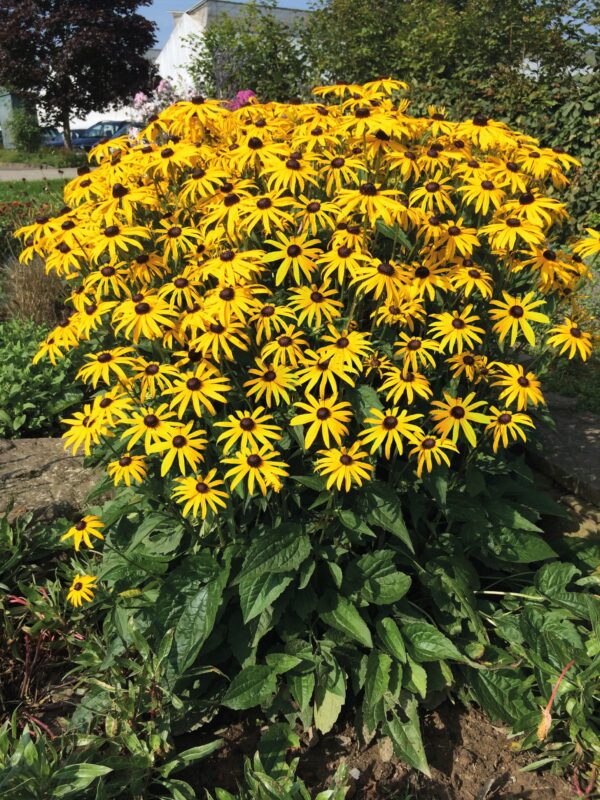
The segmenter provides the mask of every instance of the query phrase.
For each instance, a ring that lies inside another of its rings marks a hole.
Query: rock
[[[0,515],[4,512],[12,502],[13,506],[9,515],[9,522],[26,513],[32,513],[35,519],[49,521],[60,516],[72,516],[84,510],[86,498],[99,479],[98,471],[83,467],[83,457],[69,455],[63,450],[64,442],[60,439],[19,439],[15,440],[0,440]]]

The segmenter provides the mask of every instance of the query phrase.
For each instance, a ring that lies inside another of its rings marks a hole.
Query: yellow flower
[[[148,447],[148,452],[152,454],[156,453],[164,455],[161,468],[161,476],[165,476],[176,460],[180,472],[185,475],[188,465],[194,471],[203,459],[202,452],[206,447],[207,442],[205,430],[193,430],[193,421],[183,425],[170,427],[163,440],[159,440]]]
[[[276,248],[273,252],[268,253],[263,259],[264,263],[281,262],[275,274],[275,286],[281,285],[290,271],[296,284],[302,284],[301,275],[309,282],[316,268],[315,260],[322,254],[319,239],[308,239],[309,233],[289,236],[282,232],[278,232],[276,240],[267,239],[265,244],[269,244]]]
[[[351,404],[345,401],[338,402],[338,395],[335,391],[331,396],[326,398],[322,397],[317,398],[307,392],[305,396],[307,402],[296,402],[296,407],[306,412],[295,416],[290,421],[290,425],[309,425],[304,441],[304,447],[307,451],[314,442],[316,437],[320,435],[326,447],[330,446],[330,436],[339,445],[342,439],[348,432],[347,423],[352,419]]]
[[[370,480],[374,469],[372,465],[366,460],[368,453],[360,450],[361,442],[357,441],[349,447],[335,448],[317,451],[321,457],[315,461],[315,468],[318,473],[327,477],[326,488],[330,489],[335,485],[338,490],[350,491],[353,484],[360,486],[366,481]]]
[[[409,405],[415,401],[415,395],[424,399],[429,399],[433,393],[430,387],[429,381],[420,373],[410,370],[393,368],[386,373],[385,379],[380,388],[381,392],[387,392],[386,397],[387,401],[391,403],[398,403],[406,394],[406,399]]]
[[[450,460],[446,451],[453,452],[458,452],[457,446],[450,440],[446,438],[438,438],[422,431],[414,435],[417,441],[416,446],[410,451],[409,456],[417,458],[417,474],[420,478],[424,470],[430,473],[435,465],[441,466],[443,464],[450,468]]]
[[[489,420],[488,416],[475,410],[486,406],[485,401],[474,401],[475,392],[468,394],[465,398],[453,397],[448,393],[443,392],[444,401],[433,401],[431,405],[436,408],[430,412],[432,419],[437,422],[434,428],[435,432],[440,434],[443,439],[449,437],[455,444],[461,431],[472,447],[476,447],[477,442],[476,434],[471,422],[487,424]]]
[[[461,353],[465,347],[471,349],[476,344],[482,344],[481,334],[485,333],[484,329],[475,325],[475,322],[480,321],[480,317],[471,313],[474,305],[468,304],[462,311],[444,312],[440,314],[433,314],[432,318],[436,321],[431,324],[429,330],[434,339],[440,339],[439,348],[441,352],[446,352],[446,346],[451,354],[456,349],[457,353]]]
[[[568,358],[573,359],[577,354],[584,362],[588,359],[592,351],[592,338],[590,334],[581,330],[578,324],[566,316],[564,323],[556,326],[551,329],[549,333],[554,335],[549,336],[547,340],[552,347],[559,348],[561,355],[568,350]]]
[[[371,444],[371,454],[375,453],[384,444],[384,454],[387,459],[391,458],[392,445],[399,454],[403,454],[403,439],[405,438],[412,442],[416,441],[415,436],[420,430],[419,426],[414,424],[414,420],[421,419],[423,414],[410,414],[404,409],[399,412],[398,406],[381,411],[375,408],[371,408],[371,416],[364,419],[364,423],[370,425],[358,434],[366,445]]]
[[[206,518],[209,508],[216,514],[219,513],[219,508],[226,508],[227,493],[217,488],[224,485],[223,481],[215,478],[217,469],[211,469],[204,477],[200,475],[176,478],[175,482],[176,486],[173,490],[173,496],[177,502],[185,505],[182,512],[185,517],[191,512],[193,517],[197,517],[199,512],[202,519]]]
[[[89,548],[93,548],[93,544],[90,538],[91,536],[100,540],[104,540],[101,530],[105,526],[101,519],[95,515],[86,515],[71,527],[65,534],[61,536],[61,542],[72,538],[75,550],[79,552],[82,542]]]
[[[227,420],[214,423],[214,426],[224,428],[223,432],[217,437],[217,442],[223,441],[223,451],[226,455],[234,445],[238,445],[243,449],[251,449],[270,444],[270,440],[277,441],[281,439],[281,433],[282,429],[278,426],[269,424],[273,419],[272,415],[263,413],[265,410],[263,406],[259,406],[255,409],[247,412],[238,410],[228,416]]]
[[[289,392],[295,384],[294,374],[291,369],[280,364],[276,365],[265,362],[261,358],[257,358],[255,362],[257,366],[249,370],[249,375],[257,376],[243,383],[248,397],[256,396],[256,400],[260,400],[264,394],[266,404],[269,409],[273,405],[279,405],[281,401],[290,402]]]
[[[590,228],[585,228],[586,232],[588,233],[588,237],[585,237],[576,242],[573,247],[573,252],[584,258],[594,256],[600,254],[600,231]]]
[[[504,300],[492,300],[490,305],[497,307],[489,311],[490,318],[496,321],[492,329],[498,336],[502,343],[510,333],[510,344],[514,346],[519,330],[522,330],[526,339],[531,346],[535,346],[535,334],[529,322],[549,323],[550,321],[547,315],[532,310],[545,304],[545,300],[533,300],[534,293],[530,292],[522,297],[511,296],[507,292],[502,291]]]
[[[522,426],[533,428],[535,427],[529,415],[522,413],[511,412],[509,409],[499,409],[492,405],[489,410],[490,414],[490,422],[486,427],[485,431],[493,434],[493,452],[497,454],[500,444],[505,448],[509,446],[509,436],[511,441],[515,441],[519,438],[526,443],[526,435]]]
[[[302,331],[296,329],[294,325],[288,325],[277,338],[266,343],[263,347],[261,353],[261,357],[263,361],[272,363],[275,367],[281,364],[287,364],[295,368],[302,359],[303,353],[303,349],[307,347],[308,343]]]
[[[233,457],[223,459],[223,463],[235,465],[225,474],[225,478],[230,478],[232,491],[242,480],[246,479],[249,493],[253,494],[256,484],[264,496],[270,488],[278,489],[281,483],[281,479],[288,476],[287,466],[285,462],[276,460],[280,455],[267,444],[259,448],[243,448]]]
[[[223,403],[227,401],[227,393],[231,391],[231,385],[228,379],[220,375],[217,369],[201,362],[193,372],[182,375],[171,387],[164,390],[163,395],[174,395],[169,407],[175,410],[181,420],[190,402],[197,417],[201,417],[205,408],[211,416],[216,414],[214,402]]]
[[[530,401],[535,406],[545,403],[541,389],[541,384],[533,372],[527,372],[522,365],[498,364],[497,368],[505,374],[497,374],[498,379],[493,382],[492,386],[502,387],[498,400],[504,400],[507,405],[516,404],[518,410],[526,410]]]
[[[298,314],[298,324],[302,325],[305,321],[312,327],[320,327],[324,318],[328,323],[340,316],[343,305],[340,301],[335,299],[338,295],[338,291],[329,288],[330,283],[327,279],[320,285],[315,284],[290,289],[291,298],[289,302],[290,307]]]
[[[67,600],[75,607],[81,607],[83,601],[92,602],[94,595],[93,589],[97,588],[96,581],[98,577],[94,576],[76,574],[69,589],[67,596]]]
[[[146,459],[142,456],[133,456],[129,453],[125,453],[119,459],[112,461],[108,464],[107,472],[117,487],[122,480],[126,486],[130,486],[132,481],[139,483],[143,482],[147,475],[147,466]]]

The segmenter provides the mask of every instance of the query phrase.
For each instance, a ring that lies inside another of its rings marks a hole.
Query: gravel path
[[[0,181],[25,181],[45,179],[70,179],[76,176],[77,172],[75,168],[33,167],[10,166],[4,165],[0,168]]]

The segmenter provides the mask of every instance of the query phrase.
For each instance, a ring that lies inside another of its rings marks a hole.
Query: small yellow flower
[[[92,602],[94,595],[93,589],[97,589],[96,576],[84,575],[76,574],[69,589],[67,596],[67,600],[75,607],[81,607],[83,601]]]

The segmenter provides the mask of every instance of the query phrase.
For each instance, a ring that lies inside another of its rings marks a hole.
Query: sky
[[[171,11],[185,11],[194,5],[194,0],[153,0],[153,4],[145,9],[140,9],[140,12],[157,23],[158,27],[157,34],[158,40],[157,47],[162,47],[166,41],[170,34],[173,26],[172,21]],[[285,7],[302,9],[309,7],[309,0],[279,0],[278,4]]]

